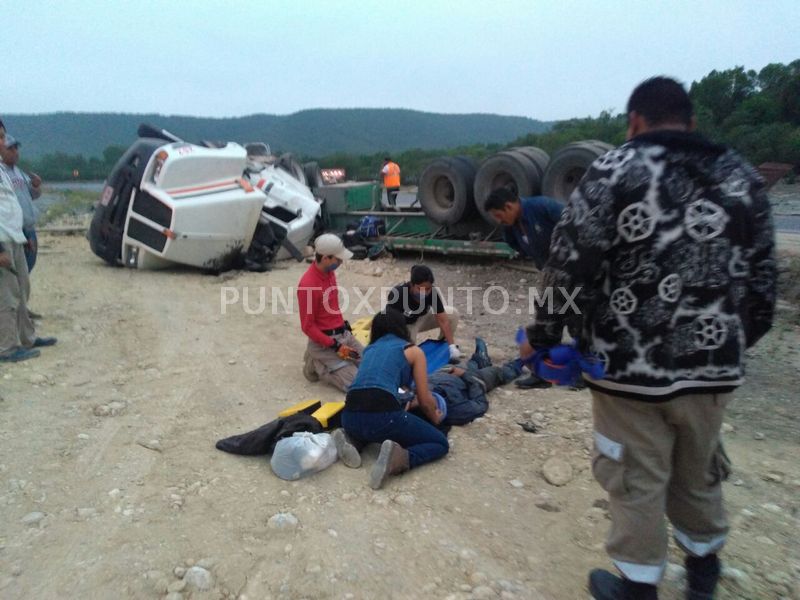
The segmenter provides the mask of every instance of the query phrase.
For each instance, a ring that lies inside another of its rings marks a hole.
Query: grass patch
[[[68,217],[78,217],[90,213],[94,205],[98,198],[98,193],[80,190],[66,190],[58,193],[64,198],[61,201],[54,203],[45,210],[40,216],[38,222],[39,226],[44,226],[58,222]]]

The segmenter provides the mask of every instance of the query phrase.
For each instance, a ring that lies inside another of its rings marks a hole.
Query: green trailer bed
[[[379,239],[388,249],[430,252],[448,255],[496,256],[503,258],[511,258],[517,253],[504,242],[497,240],[497,228],[493,228],[479,218],[454,225],[440,225],[433,222],[421,211],[386,211],[378,209],[381,188],[373,183],[348,183],[324,187],[317,191],[326,199],[323,218],[326,229],[339,232],[347,230],[366,216],[374,216],[383,220],[386,226],[386,234]]]

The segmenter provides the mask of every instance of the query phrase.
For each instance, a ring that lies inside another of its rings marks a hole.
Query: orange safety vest
[[[383,174],[384,188],[391,188],[400,187],[400,166],[393,162],[389,162],[383,167],[387,170]]]

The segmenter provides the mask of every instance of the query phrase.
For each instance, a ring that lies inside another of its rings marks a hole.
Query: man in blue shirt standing
[[[563,205],[555,199],[543,196],[526,197],[522,198],[508,188],[502,187],[492,191],[485,202],[485,208],[503,227],[504,241],[521,255],[532,260],[540,271],[548,260],[552,233],[561,216]],[[516,381],[517,386],[524,389],[549,387],[551,385],[532,373],[530,376]],[[534,351],[526,343],[520,350],[523,358]]]
[[[552,233],[561,216],[564,206],[556,200],[545,196],[539,196],[519,198],[514,192],[504,187],[495,189],[485,201],[485,208],[503,227],[504,240],[516,251],[527,258],[532,259],[537,268],[541,271],[549,256],[549,250]]]

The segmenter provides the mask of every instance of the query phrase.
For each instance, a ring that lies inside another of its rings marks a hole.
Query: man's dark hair
[[[485,211],[496,210],[503,210],[506,203],[515,203],[519,202],[519,197],[510,189],[506,187],[499,187],[492,191],[487,198],[484,204]]]
[[[390,162],[391,160],[391,158],[387,156],[385,157],[384,158],[384,162]]]
[[[428,267],[424,265],[415,265],[411,267],[410,278],[410,283],[413,285],[418,285],[424,283],[434,283],[434,276],[432,270]]]
[[[690,126],[693,113],[693,106],[688,94],[682,85],[673,79],[660,76],[648,79],[637,86],[630,96],[627,107],[627,113],[635,112],[643,117],[648,124],[653,126],[671,123],[681,123]]]
[[[382,337],[389,334],[393,334],[407,341],[410,341],[410,337],[406,323],[404,313],[390,308],[387,309],[375,315],[371,324],[370,337],[370,343],[374,343]]]
[[[0,120],[0,128],[5,129],[5,126],[1,118]]]

